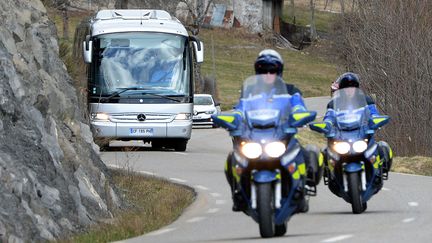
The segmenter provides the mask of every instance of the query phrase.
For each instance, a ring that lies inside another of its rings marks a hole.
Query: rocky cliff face
[[[118,206],[120,202],[110,182],[106,168],[97,155],[90,130],[80,114],[75,89],[64,65],[58,56],[58,46],[55,27],[48,19],[45,8],[39,0],[0,0],[0,73],[0,242],[23,242],[53,240],[70,232],[76,231],[103,218],[111,217],[111,211]]]

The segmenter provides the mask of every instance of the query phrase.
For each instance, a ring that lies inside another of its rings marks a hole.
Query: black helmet
[[[338,85],[338,89],[341,89],[349,87],[359,87],[360,85],[359,78],[357,74],[350,72],[349,72],[342,74],[338,79],[337,81]]]
[[[283,60],[280,54],[274,50],[272,49],[265,49],[259,53],[254,65],[256,74],[277,73],[278,76],[282,76],[283,68],[283,64],[284,66]]]

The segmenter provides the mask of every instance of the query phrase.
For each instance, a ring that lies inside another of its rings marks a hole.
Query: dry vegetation
[[[432,18],[432,6],[429,0],[407,1],[379,0],[358,0],[359,9],[342,19],[340,37],[341,41],[338,45],[347,68],[357,72],[361,75],[363,86],[375,96],[379,107],[384,114],[388,114],[392,119],[391,123],[385,127],[385,136],[399,156],[413,156],[417,155],[432,156],[430,145],[432,141],[431,124],[432,114],[431,103],[432,89],[432,36],[432,30],[429,23]]]

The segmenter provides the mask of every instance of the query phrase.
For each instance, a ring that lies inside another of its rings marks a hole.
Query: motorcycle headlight
[[[353,150],[358,153],[362,153],[363,152],[367,149],[367,145],[368,146],[366,142],[362,140],[360,140],[353,143]]]
[[[267,155],[273,158],[275,158],[279,157],[284,154],[285,150],[286,152],[286,147],[284,143],[280,142],[272,142],[265,145],[264,150]]]
[[[262,153],[262,148],[260,144],[256,143],[246,143],[241,147],[241,151],[244,156],[250,159],[255,159],[259,157]]]
[[[351,147],[349,143],[347,142],[335,142],[333,146],[333,149],[339,154],[345,154],[349,152],[350,151],[350,147]]]

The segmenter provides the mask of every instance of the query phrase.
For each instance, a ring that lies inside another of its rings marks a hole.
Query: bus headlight
[[[368,146],[366,142],[362,140],[360,140],[353,143],[353,150],[358,153],[362,153],[363,152],[367,149],[367,145]]]
[[[276,158],[281,156],[282,155],[283,155],[286,150],[285,144],[281,142],[272,142],[265,145],[264,150],[267,155],[273,158]]]
[[[191,118],[191,113],[180,113],[176,115],[175,120],[190,120]]]
[[[242,145],[241,150],[242,154],[246,157],[250,159],[255,159],[259,157],[262,153],[262,148],[260,144],[256,143],[246,143]]]
[[[333,145],[333,149],[339,154],[345,154],[349,152],[350,151],[350,147],[351,147],[349,143],[347,142],[335,142]]]
[[[105,113],[92,113],[91,117],[92,117],[93,120],[100,121],[109,121],[109,115]]]

